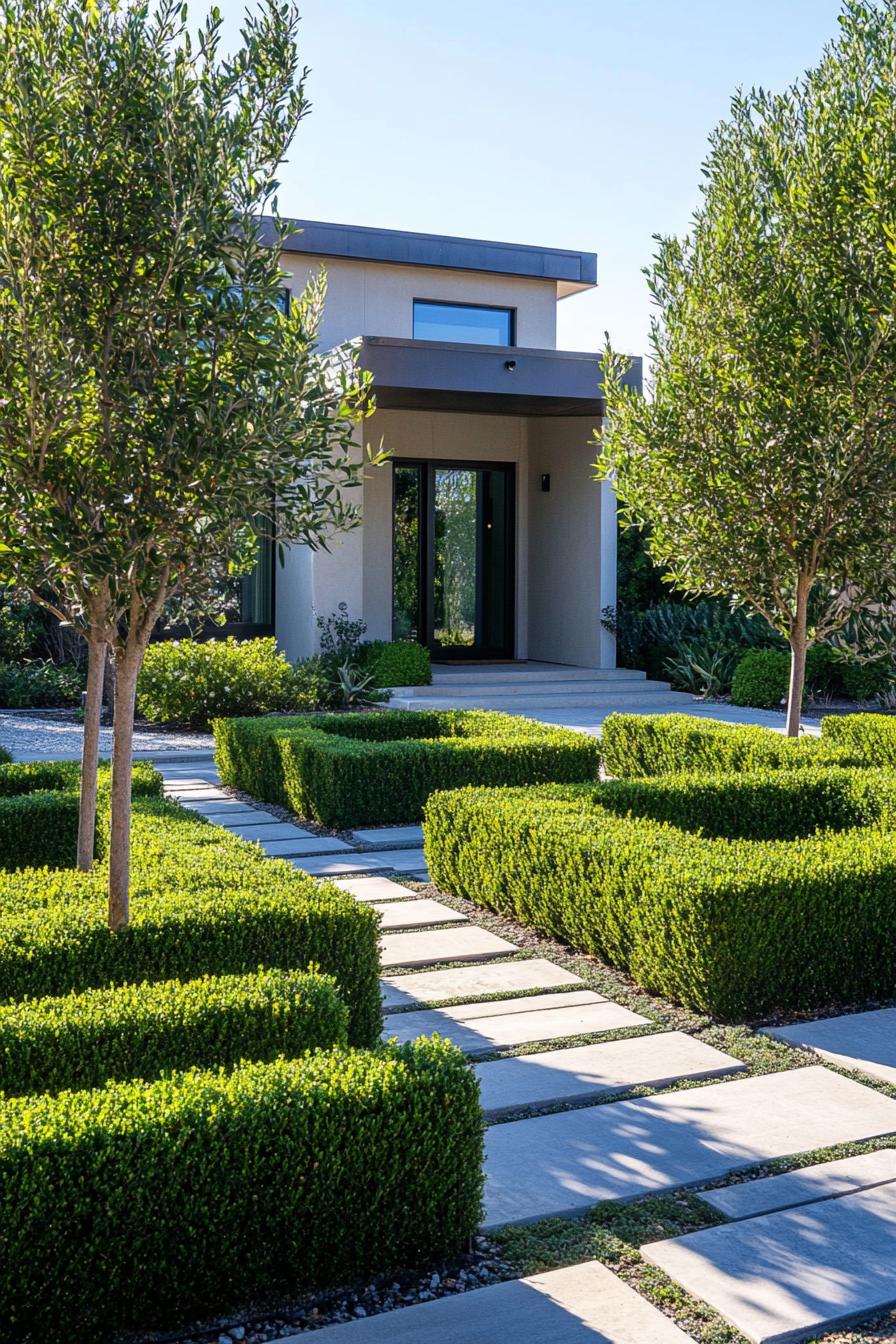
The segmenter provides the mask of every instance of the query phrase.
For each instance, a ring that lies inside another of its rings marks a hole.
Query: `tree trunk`
[[[115,669],[111,651],[107,648],[104,670],[103,685],[103,698],[108,711],[108,717],[114,721],[115,705]]]
[[[807,623],[810,582],[801,575],[797,583],[796,606],[795,617],[790,636],[791,662],[791,671],[788,695],[786,732],[789,737],[799,736],[804,687],[807,646]]]
[[[129,640],[127,645],[116,653],[115,676],[115,713],[113,733],[110,840],[109,845],[109,925],[115,931],[127,926],[129,916],[129,896],[132,756],[136,684],[142,657],[142,648]]]
[[[94,858],[97,803],[97,776],[104,673],[107,645],[97,634],[93,633],[88,637],[88,662],[81,767],[80,796],[77,848],[77,868],[82,871],[90,871]]]

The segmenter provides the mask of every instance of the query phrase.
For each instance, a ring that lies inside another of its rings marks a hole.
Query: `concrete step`
[[[535,664],[478,666],[474,665],[446,667],[435,664],[432,669],[433,682],[461,682],[471,679],[497,684],[544,680],[555,681],[600,680],[607,681],[632,681],[646,679],[646,673],[642,670],[619,668],[604,668],[543,665]]]
[[[568,694],[547,695],[542,693],[515,697],[496,695],[463,698],[439,694],[430,698],[393,696],[387,703],[386,708],[416,710],[479,709],[521,714],[538,711],[564,711],[570,709],[585,709],[621,712],[646,709],[669,710],[693,707],[694,699],[690,694],[661,689],[639,693],[621,690],[611,696]]]
[[[580,678],[573,681],[555,681],[550,678],[512,682],[498,682],[472,678],[461,681],[436,681],[431,686],[400,689],[392,692],[405,698],[427,699],[436,696],[462,698],[485,696],[510,698],[547,695],[568,696],[592,696],[617,699],[620,695],[637,694],[646,691],[669,691],[669,682],[648,679],[611,681],[591,678]]]

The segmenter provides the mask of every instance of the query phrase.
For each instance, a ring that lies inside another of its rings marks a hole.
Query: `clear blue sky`
[[[684,232],[696,203],[707,133],[724,114],[737,85],[784,86],[816,59],[837,28],[839,0],[475,0],[304,0],[301,57],[312,70],[307,87],[314,107],[299,131],[282,178],[281,211],[308,218],[596,250],[599,285],[596,293],[571,297],[560,304],[560,346],[588,350],[600,348],[606,329],[618,348],[644,352],[650,308],[641,268],[651,255],[653,233]],[[230,28],[244,11],[240,0],[219,0]]]

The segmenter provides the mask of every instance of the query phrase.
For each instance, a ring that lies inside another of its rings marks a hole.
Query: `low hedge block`
[[[0,765],[0,869],[12,870],[41,866],[53,868],[73,866],[76,858],[79,812],[80,765],[76,762],[42,762]],[[137,762],[133,772],[133,795],[138,798],[162,797],[162,776],[150,766]],[[99,857],[105,852],[108,823],[107,805],[110,771],[106,765],[99,771],[99,802],[95,852]]]
[[[90,990],[83,993],[0,1006],[0,1092],[10,1095],[101,1087],[109,1080],[135,1077],[150,1079],[172,1070],[234,1064],[244,1060],[271,1060],[281,1055],[295,1057],[313,1049],[346,1045],[348,1012],[338,994],[334,979],[312,972],[273,970],[246,976],[210,977],[187,982],[171,981]]]
[[[597,778],[600,761],[599,744],[584,735],[505,714],[475,711],[389,711],[380,713],[218,720],[214,723],[216,760],[223,782],[337,829],[363,824],[403,823],[420,820],[427,797],[435,790],[468,785],[515,785],[553,781],[584,781]]]
[[[15,796],[0,796],[0,868],[7,870],[41,866],[53,868],[73,866],[76,858],[79,810],[79,798],[77,792],[42,790]],[[103,828],[98,826],[96,835],[99,840]]]
[[[896,779],[889,771],[823,769],[730,777],[610,781],[600,786],[525,790],[464,790],[433,795],[427,806],[424,831],[428,863],[435,883],[623,968],[648,990],[725,1019],[751,1018],[776,1008],[799,1009],[893,995],[896,985]]]
[[[90,873],[26,869],[15,874],[0,874],[0,997],[5,1000],[67,994],[105,985],[252,973],[260,967],[302,969],[312,965],[333,976],[349,1011],[349,1043],[374,1045],[381,1029],[377,915],[334,886],[319,884],[283,861],[265,859],[256,848],[195,817],[174,804],[146,801],[135,805],[132,841],[131,923],[123,932],[111,933],[106,922],[105,877],[100,867]]]
[[[603,724],[601,742],[603,760],[607,773],[613,777],[624,778],[692,772],[714,774],[771,769],[789,769],[829,764],[846,766],[855,763],[852,750],[815,737],[788,738],[770,729],[748,725],[731,725],[681,714],[657,715],[639,715],[614,713]]]
[[[840,716],[829,715],[822,719],[822,740],[833,748],[847,751],[861,764],[868,766],[879,766],[896,769],[896,717],[882,714],[863,713]]]
[[[7,1100],[0,1104],[0,1339],[5,1344],[61,1344],[68,1341],[107,1341],[121,1332],[172,1327],[252,1301],[268,1300],[458,1253],[477,1226],[481,1210],[482,1121],[476,1080],[457,1049],[445,1041],[423,1041],[370,1053],[333,1050],[294,1060],[245,1064],[230,1072],[189,1072],[153,1082],[112,1083],[104,1089]]]
[[[11,796],[25,794],[41,790],[65,790],[77,792],[80,786],[80,761],[63,761],[59,762],[34,762],[7,764],[0,764],[0,796]],[[134,762],[132,769],[132,793],[134,798],[163,797],[163,777],[149,762]],[[108,788],[111,782],[111,770],[108,762],[101,762],[98,771],[98,785],[100,789]]]

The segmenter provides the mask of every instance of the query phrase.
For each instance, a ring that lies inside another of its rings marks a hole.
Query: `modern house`
[[[327,348],[351,339],[359,341],[361,364],[373,374],[377,411],[359,431],[359,440],[391,451],[387,465],[369,468],[360,493],[363,526],[335,540],[329,553],[295,546],[269,586],[260,574],[247,597],[255,599],[254,625],[273,629],[287,654],[294,659],[316,650],[315,614],[328,615],[345,601],[351,616],[365,619],[369,638],[414,638],[428,645],[436,661],[534,660],[592,668],[615,667],[614,639],[600,626],[601,609],[616,602],[616,518],[613,491],[593,479],[594,437],[604,414],[597,355],[556,349],[556,305],[596,285],[596,257],[593,253],[298,220],[282,256],[287,288],[297,292],[322,264],[327,270],[328,293],[321,337]],[[629,377],[641,380],[637,361]]]

